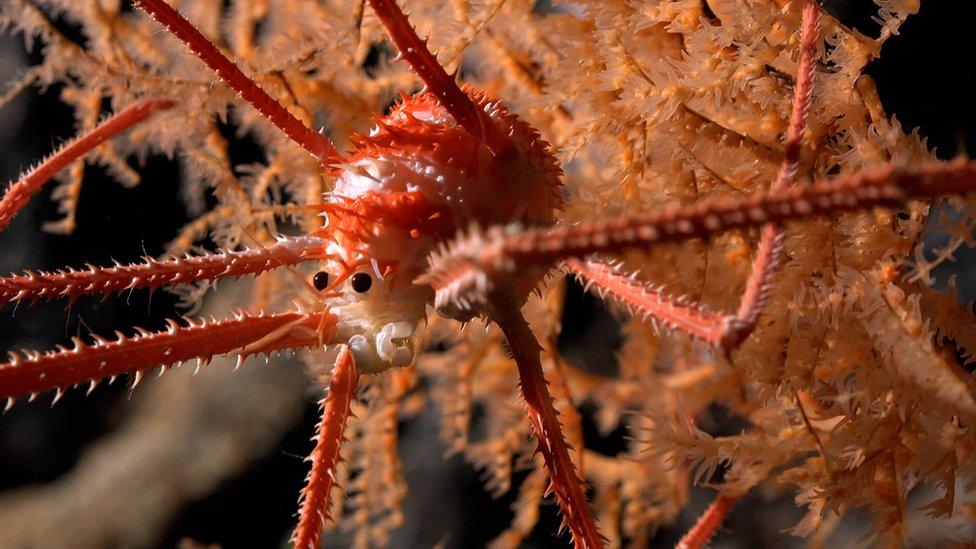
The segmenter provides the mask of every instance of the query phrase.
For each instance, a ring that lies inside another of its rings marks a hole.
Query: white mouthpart
[[[387,323],[375,336],[372,343],[366,335],[356,334],[349,338],[348,344],[356,360],[357,366],[361,371],[374,373],[383,371],[391,367],[401,367],[409,365],[413,359],[413,351],[410,339],[415,330],[415,326],[412,322],[404,322]]]

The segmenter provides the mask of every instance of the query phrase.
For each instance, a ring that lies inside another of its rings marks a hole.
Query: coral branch
[[[809,186],[777,190],[758,196],[725,198],[634,217],[575,225],[523,230],[511,227],[494,227],[485,232],[477,230],[456,240],[431,256],[429,270],[417,282],[429,284],[437,291],[437,307],[452,305],[464,310],[485,304],[488,292],[494,284],[519,270],[527,274],[545,272],[554,262],[571,257],[585,257],[593,253],[621,251],[628,248],[705,236],[733,229],[883,206],[895,207],[913,199],[976,191],[976,163],[961,159],[948,163],[932,163],[909,169],[890,165],[877,169],[814,183]]]
[[[358,382],[358,374],[352,353],[347,347],[343,347],[335,362],[332,372],[328,395],[321,401],[322,417],[318,426],[316,445],[309,458],[312,466],[302,493],[299,523],[293,537],[295,547],[301,549],[317,549],[320,545],[320,535],[325,522],[329,517],[329,508],[331,501],[331,492],[336,480],[336,470],[340,457],[340,448],[344,439],[343,435]]]
[[[633,277],[624,275],[611,265],[595,260],[581,260],[572,258],[563,262],[564,267],[578,277],[587,288],[594,286],[603,298],[609,296],[630,308],[637,314],[655,319],[670,328],[684,331],[693,336],[713,344],[721,342],[726,333],[730,318],[723,315],[708,311],[695,304],[687,303],[666,294],[660,289],[645,283]]]
[[[518,368],[522,393],[526,401],[528,416],[538,442],[537,451],[542,455],[551,480],[550,490],[554,491],[564,516],[564,523],[569,529],[577,547],[590,549],[603,547],[604,539],[598,530],[586,500],[582,482],[569,455],[569,449],[564,437],[543,372],[540,360],[541,348],[512,298],[513,292],[506,292],[492,302],[490,316],[502,329]]]
[[[165,99],[150,99],[138,103],[115,114],[101,123],[89,132],[69,142],[9,187],[0,201],[0,231],[3,231],[13,218],[42,186],[64,168],[109,139],[146,119],[158,110],[168,109],[174,105],[173,101]]]
[[[402,56],[411,66],[427,87],[462,127],[472,134],[479,137],[496,155],[504,155],[513,145],[511,140],[504,135],[498,126],[457,84],[454,78],[448,74],[428,48],[426,42],[420,39],[402,11],[394,0],[370,0],[370,4]]]
[[[272,315],[239,313],[232,318],[221,320],[185,320],[186,326],[170,319],[168,330],[154,332],[138,329],[136,335],[130,337],[117,333],[117,340],[108,340],[93,335],[94,343],[86,343],[80,338],[73,338],[73,349],[62,348],[44,353],[33,351],[9,352],[10,362],[0,364],[0,398],[7,398],[8,408],[19,396],[55,389],[61,394],[64,389],[88,381],[93,388],[99,380],[133,372],[137,383],[144,371],[158,365],[169,365],[196,358],[203,364],[216,355],[235,353],[239,354],[239,363],[251,355],[285,349],[318,345],[323,341],[328,342],[337,320],[328,312],[306,312],[300,310]],[[324,330],[325,338],[319,333]]]
[[[789,188],[794,184],[798,172],[804,132],[811,104],[816,49],[819,32],[819,7],[811,1],[805,1],[803,6],[800,51],[790,122],[787,135],[783,160],[777,178],[770,189],[777,190]],[[781,258],[784,234],[781,227],[776,224],[768,224],[763,227],[755,258],[751,266],[744,293],[729,333],[723,340],[727,350],[737,346],[754,330],[767,299],[772,279]]]
[[[139,288],[156,288],[162,286],[191,283],[197,281],[212,281],[220,278],[261,273],[278,267],[295,264],[310,260],[310,256],[321,251],[322,241],[314,237],[300,237],[280,240],[269,247],[163,260],[148,259],[143,263],[101,268],[91,267],[85,270],[69,270],[50,273],[32,272],[0,279],[0,307],[14,301],[32,301],[65,297],[73,300],[83,295],[106,294]]]
[[[676,545],[676,549],[699,549],[707,544],[717,531],[737,500],[737,498],[719,494],[716,498],[692,528],[681,539]]]
[[[329,139],[308,127],[293,115],[230,60],[208,39],[187,20],[163,0],[134,0],[134,3],[143,9],[178,38],[228,85],[296,143],[316,157],[323,165],[333,157],[338,157],[339,153]]]

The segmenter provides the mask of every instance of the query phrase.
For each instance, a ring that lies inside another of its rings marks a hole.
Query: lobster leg
[[[148,118],[156,111],[170,108],[176,103],[165,99],[150,99],[135,104],[118,112],[91,130],[66,144],[14,183],[9,186],[0,202],[0,231],[4,230],[13,218],[40,189],[48,181],[60,171],[106,141]]]
[[[746,282],[746,287],[736,314],[723,316],[706,311],[699,304],[685,304],[663,295],[660,291],[615,272],[611,267],[596,261],[567,260],[564,264],[573,272],[615,299],[623,301],[638,311],[720,347],[727,353],[738,347],[755,329],[768,296],[772,278],[781,259],[784,234],[779,224],[769,223],[762,227],[759,245]],[[774,192],[793,187],[798,172],[804,131],[811,104],[816,49],[819,32],[819,7],[807,0],[803,5],[799,55],[790,122],[786,138],[784,158],[776,180],[771,187]],[[696,549],[705,545],[719,527],[739,497],[720,493],[693,528],[683,537],[677,546],[683,549]]]
[[[488,308],[490,318],[499,325],[506,339],[519,372],[521,390],[526,403],[528,416],[538,442],[537,451],[542,454],[550,479],[550,490],[554,491],[564,516],[564,524],[569,528],[576,547],[591,549],[604,547],[604,539],[598,530],[585,496],[583,481],[579,476],[569,454],[569,448],[565,440],[547,385],[540,360],[541,347],[519,309],[519,304],[511,300],[512,293],[500,293],[495,295]]]
[[[425,40],[421,40],[407,18],[394,0],[369,0],[371,6],[385,28],[400,53],[401,57],[406,60],[428,88],[461,126],[473,135],[477,136],[497,155],[503,154],[513,146],[511,141],[482,109],[457,85],[454,76],[448,74],[428,48]]]
[[[328,138],[308,127],[271,96],[233,62],[220,52],[218,48],[187,20],[163,0],[134,0],[134,3],[148,13],[177,37],[229,86],[297,144],[309,152],[324,165],[333,157],[338,157],[339,153]]]
[[[515,227],[494,227],[484,231],[477,229],[456,239],[430,258],[428,271],[416,281],[431,285],[437,292],[435,305],[440,308],[450,305],[460,310],[475,310],[484,305],[493,286],[517,273],[543,276],[556,262],[571,258],[582,258],[597,253],[619,252],[627,249],[694,238],[734,229],[860,210],[883,206],[894,207],[911,200],[976,191],[976,163],[961,159],[947,163],[929,163],[911,170],[889,165],[878,169],[756,196],[724,198],[639,216],[567,226],[526,229]]]
[[[101,268],[93,267],[82,270],[70,270],[51,273],[28,272],[22,275],[0,278],[0,307],[14,301],[34,301],[42,299],[66,298],[73,300],[84,295],[107,294],[138,288],[154,288],[205,280],[212,281],[220,278],[260,273],[280,267],[312,260],[314,255],[322,250],[323,241],[314,237],[297,237],[280,240],[268,247],[162,260],[148,259],[143,263]]]
[[[739,346],[754,331],[767,297],[772,277],[779,263],[782,250],[783,230],[777,223],[768,223],[762,227],[756,257],[751,266],[739,308],[735,315],[721,315],[707,311],[697,304],[682,302],[664,294],[660,289],[639,282],[617,271],[614,267],[595,260],[584,261],[571,259],[564,262],[564,266],[588,285],[593,285],[604,294],[624,303],[640,314],[657,319],[669,327],[681,330],[730,352]],[[819,25],[819,8],[810,1],[803,5],[799,60],[790,121],[786,139],[784,157],[777,179],[771,187],[771,191],[779,191],[793,187],[798,172],[803,135],[811,103],[814,68]]]
[[[170,365],[195,358],[204,365],[213,355],[237,353],[240,362],[251,355],[279,350],[320,345],[329,342],[335,330],[336,318],[330,312],[309,312],[298,310],[279,314],[255,314],[239,313],[230,319],[185,320],[185,325],[170,319],[168,329],[156,333],[137,328],[137,334],[130,337],[117,332],[115,341],[93,336],[94,343],[87,343],[80,338],[73,338],[73,348],[60,347],[56,350],[47,352],[27,351],[8,353],[10,361],[0,364],[0,398],[7,398],[7,408],[19,397],[49,390],[57,390],[56,401],[65,388],[88,382],[93,389],[101,379],[133,373],[137,384],[145,371],[159,365]]]
[[[350,412],[350,405],[355,396],[359,377],[353,356],[348,347],[343,347],[335,361],[327,396],[321,401],[322,415],[318,428],[315,447],[309,457],[312,464],[301,498],[299,522],[292,539],[295,547],[301,549],[317,549],[320,545],[320,534],[328,517],[332,490],[336,481],[336,470],[340,457],[340,448],[344,439],[343,435]]]

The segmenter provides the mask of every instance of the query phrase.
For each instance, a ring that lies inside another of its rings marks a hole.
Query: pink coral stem
[[[517,306],[508,299],[513,295],[509,293],[493,302],[491,317],[502,329],[518,368],[520,379],[520,387],[527,406],[528,416],[537,440],[537,451],[542,455],[551,480],[551,485],[564,516],[564,524],[568,526],[576,547],[588,549],[604,547],[604,539],[598,530],[587,502],[582,482],[570,457],[569,451],[543,372],[540,360],[540,346]]]
[[[394,0],[369,0],[374,11],[386,29],[401,55],[411,66],[427,87],[462,127],[473,135],[477,136],[497,155],[503,155],[513,147],[512,141],[502,133],[498,126],[457,84],[454,78],[448,74],[428,48],[425,40],[421,40],[407,18]]]
[[[99,380],[135,372],[137,382],[144,371],[158,365],[170,365],[195,358],[206,364],[214,355],[237,353],[240,361],[251,355],[285,349],[314,346],[328,340],[335,328],[336,318],[328,312],[296,311],[276,314],[252,314],[240,313],[230,319],[185,320],[185,325],[170,319],[168,329],[156,333],[138,329],[136,335],[127,337],[118,332],[114,341],[95,336],[92,343],[87,343],[80,338],[73,338],[73,348],[62,348],[44,353],[33,351],[9,352],[10,362],[0,364],[0,398],[7,398],[8,408],[20,396],[56,389],[59,395],[66,388],[88,381],[93,388]]]
[[[260,273],[282,266],[292,265],[309,260],[322,249],[322,241],[314,237],[299,237],[280,240],[269,247],[161,260],[147,258],[144,263],[46,273],[28,272],[22,275],[0,278],[0,307],[14,301],[35,301],[41,299],[68,298],[73,300],[83,295],[108,294],[139,288],[154,288],[205,280],[212,281],[220,278]]]
[[[156,111],[170,108],[176,103],[166,99],[149,99],[135,104],[120,111],[104,121],[88,132],[68,143],[10,186],[0,201],[0,231],[4,230],[13,218],[40,189],[48,181],[60,171],[109,139],[150,117]]]
[[[318,426],[318,433],[315,447],[308,459],[313,463],[301,496],[300,517],[293,539],[296,549],[317,549],[320,545],[320,536],[325,522],[329,516],[329,508],[331,501],[331,493],[336,481],[336,470],[340,457],[340,449],[344,439],[343,435],[358,382],[358,374],[353,356],[348,347],[343,347],[336,359],[332,372],[328,395],[321,401],[322,417]]]
[[[249,77],[196,28],[163,0],[134,0],[135,4],[142,8],[177,37],[229,86],[290,138],[324,164],[331,158],[340,156],[338,152],[329,139],[305,125]]]

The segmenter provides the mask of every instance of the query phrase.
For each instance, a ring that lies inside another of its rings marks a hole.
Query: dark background
[[[47,195],[35,198],[0,237],[0,274],[28,268],[52,269],[57,267],[134,260],[145,254],[157,255],[189,218],[178,195],[179,167],[167,159],[149,158],[141,186],[125,190],[97,168],[88,168],[74,235],[68,238],[41,232],[41,223],[61,218]],[[870,65],[885,107],[908,129],[917,127],[942,159],[975,149],[976,129],[973,11],[970,0],[930,0],[884,46],[882,58]],[[319,412],[310,398],[303,421],[286,434],[279,448],[205,499],[190,505],[174,523],[163,545],[170,547],[185,536],[203,542],[222,542],[226,547],[279,545],[293,526],[297,495],[307,468],[297,456],[306,455]],[[50,481],[71,469],[86,445],[124,419],[117,405],[129,395],[122,383],[85,398],[82,391],[70,391],[58,405],[49,409],[46,397],[31,405],[18,404],[0,420],[0,489]],[[162,320],[177,312],[170,294],[138,292],[103,302],[84,298],[66,312],[62,302],[2,311],[0,318],[0,350],[15,343],[45,350],[77,333],[110,333],[120,326],[162,327]],[[511,495],[494,501],[482,491],[478,474],[456,457],[426,466],[424,476],[434,469],[449,496],[444,501],[464,508],[425,514],[419,527],[448,533],[447,546],[480,546],[502,530],[510,520]],[[26,92],[0,111],[0,181],[14,181],[20,171],[73,135],[71,112],[57,100],[57,87],[44,93]],[[738,506],[730,522],[736,530],[716,541],[753,546],[789,541],[777,535],[800,517],[789,501],[757,502]],[[604,337],[612,323],[601,306],[574,287],[569,293],[569,318],[592,320],[566,324],[570,341]],[[877,9],[869,0],[834,1],[824,4],[843,21],[869,35],[876,35],[878,25],[870,19]],[[0,75],[16,75],[11,66],[24,62],[21,39],[5,36],[0,43]],[[553,506],[549,506],[531,542],[540,546],[568,543],[568,538],[553,539],[557,524]],[[695,497],[700,508],[690,510],[680,525],[661,531],[654,542],[672,544],[709,500],[704,490]],[[409,447],[411,438],[436,439],[422,420],[402,425],[404,442]],[[431,493],[412,483],[407,507],[420,503],[429,508]],[[254,152],[248,143],[237,143],[235,162],[246,162]],[[593,443],[612,449],[623,439],[599,440],[593,428],[587,432]],[[456,524],[438,522],[449,515]],[[408,483],[417,476],[408,470]]]

